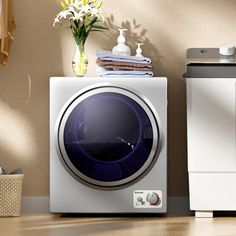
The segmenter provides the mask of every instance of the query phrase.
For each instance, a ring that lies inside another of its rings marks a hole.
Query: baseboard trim
[[[22,208],[21,212],[24,213],[31,213],[36,214],[45,213],[49,213],[49,197],[45,196],[46,197],[35,197],[31,196],[33,197],[23,197],[22,200]],[[193,215],[193,214],[189,209],[189,198],[187,197],[168,197],[168,211],[167,215],[170,216],[180,216]]]
[[[23,197],[22,199],[21,212],[24,213],[48,213],[50,208],[49,207],[49,197],[45,196],[46,197],[35,197],[31,196],[33,197]]]
[[[192,211],[190,211],[189,198],[190,197],[168,197],[168,203],[167,208],[168,210],[167,215],[170,216],[187,216],[194,215],[194,212]]]

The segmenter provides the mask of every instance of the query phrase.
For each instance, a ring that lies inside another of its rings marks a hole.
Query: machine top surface
[[[235,54],[231,56],[225,56],[220,54],[219,52],[219,48],[191,48],[187,50],[187,65],[196,64],[231,64],[236,65],[236,58]]]
[[[191,48],[187,50],[186,60],[187,70],[185,74],[183,75],[185,79],[190,78],[236,78],[236,54],[230,55],[229,56],[223,55],[220,54],[220,48]]]

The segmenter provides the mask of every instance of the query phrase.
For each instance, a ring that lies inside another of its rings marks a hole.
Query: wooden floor
[[[168,217],[122,218],[75,218],[61,217],[58,215],[25,215],[15,218],[0,218],[0,235],[3,236],[50,236],[77,236],[81,235],[102,236],[146,236],[153,235],[168,236],[166,235],[175,236],[211,236],[236,235],[236,217],[218,217],[211,219],[196,219],[193,217]]]

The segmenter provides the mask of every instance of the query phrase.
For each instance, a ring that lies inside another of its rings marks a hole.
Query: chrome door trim
[[[65,168],[67,169],[72,176],[78,180],[90,185],[103,188],[111,188],[121,186],[125,186],[130,183],[134,181],[141,176],[142,176],[151,169],[152,165],[156,162],[158,158],[164,142],[163,133],[161,124],[160,119],[157,112],[154,107],[148,99],[134,91],[134,90],[111,84],[107,83],[99,84],[94,86],[90,86],[78,92],[67,101],[63,107],[57,119],[55,130],[56,144],[57,150],[59,154],[60,160]],[[113,181],[109,182],[96,180],[89,177],[80,172],[71,162],[66,152],[63,139],[64,129],[67,120],[69,116],[75,107],[81,102],[85,99],[96,94],[103,93],[106,92],[111,92],[121,94],[127,96],[132,99],[140,105],[144,110],[148,116],[150,120],[152,126],[153,132],[153,142],[152,149],[149,156],[147,160],[144,164],[137,172],[125,179],[117,181]],[[158,138],[158,133],[159,135],[159,141]]]

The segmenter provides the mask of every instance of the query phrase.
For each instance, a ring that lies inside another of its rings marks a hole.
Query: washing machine
[[[212,217],[215,211],[236,211],[236,117],[236,58],[234,46],[226,45],[220,48],[192,48],[187,50],[187,71],[185,75],[187,94],[187,126],[188,148],[188,171],[189,181],[190,209],[195,212],[196,217]]]
[[[77,78],[55,77],[50,79],[50,211],[54,213],[165,213],[167,209],[167,78]]]

